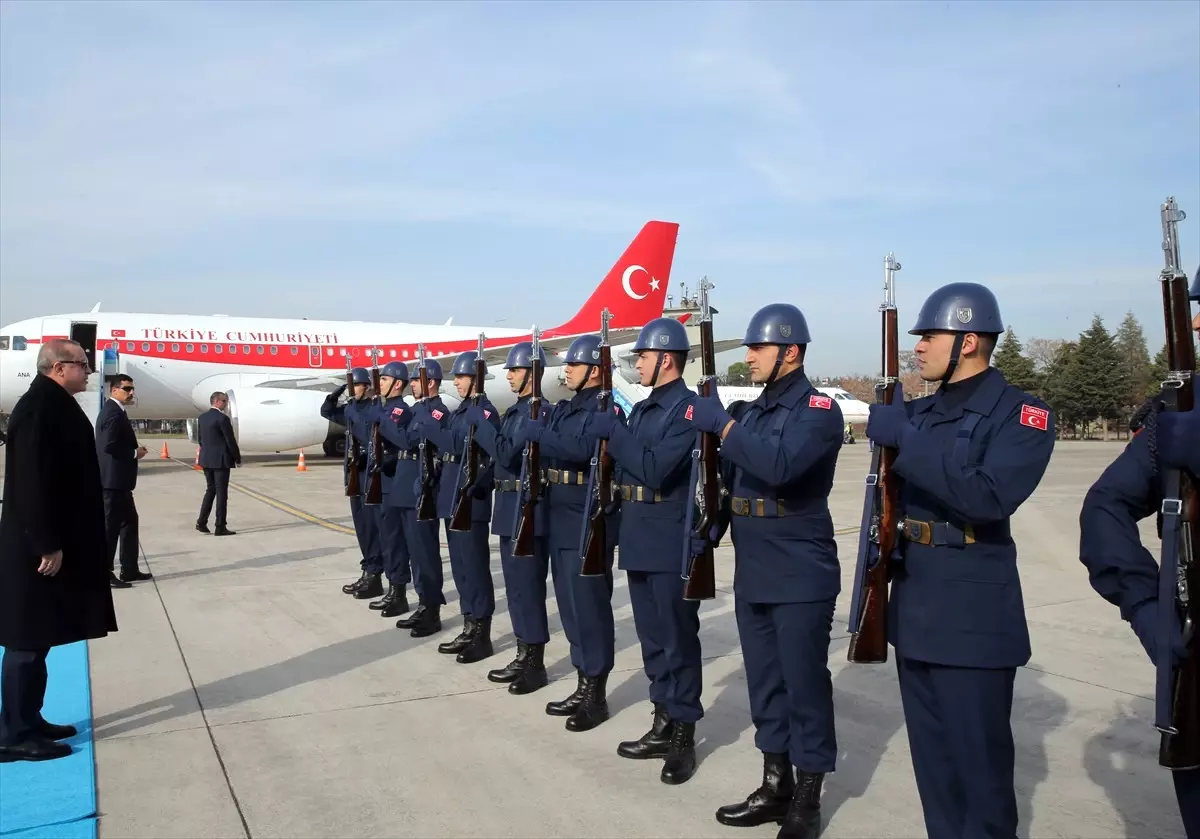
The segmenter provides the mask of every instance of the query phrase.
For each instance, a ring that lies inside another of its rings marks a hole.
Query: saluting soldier
[[[1054,420],[1046,403],[1010,384],[989,362],[1004,325],[994,293],[976,283],[953,283],[935,290],[923,304],[910,334],[920,336],[914,349],[922,380],[941,383],[933,396],[871,406],[866,436],[876,444],[897,449],[893,470],[902,480],[904,558],[894,572],[888,617],[915,775],[930,839],[1015,836],[1018,816],[1013,783],[1014,759],[1011,713],[1016,668],[1029,662],[1031,650],[1010,518],[1038,486],[1049,463],[1055,440]]]
[[[467,421],[476,428],[476,441],[493,458],[495,490],[491,532],[499,537],[501,557],[509,615],[517,641],[517,652],[513,660],[503,668],[489,671],[488,680],[507,684],[509,693],[522,695],[536,691],[548,683],[543,652],[549,639],[546,580],[549,566],[547,540],[547,505],[543,502],[535,506],[533,556],[513,557],[524,447],[517,442],[520,430],[530,415],[530,401],[535,386],[532,378],[533,356],[532,341],[523,341],[510,348],[505,364],[509,386],[518,398],[505,413],[497,430],[483,411],[470,407],[466,414]],[[555,585],[560,604],[569,603],[570,587],[556,574]],[[545,355],[539,346],[538,357],[541,369],[545,370]],[[560,612],[567,613],[571,607],[560,605]]]
[[[410,554],[404,531],[404,508],[402,504],[402,494],[396,492],[394,481],[398,462],[399,446],[383,432],[396,424],[402,415],[410,411],[403,400],[404,388],[408,380],[408,368],[402,361],[390,361],[380,369],[380,398],[368,420],[367,428],[378,421],[380,428],[380,441],[383,449],[380,460],[382,495],[382,504],[378,507],[380,519],[380,537],[384,558],[384,573],[389,586],[383,597],[370,603],[368,608],[380,611],[381,617],[390,618],[405,614],[410,610],[406,589],[412,580]]]
[[[481,464],[475,482],[466,490],[472,495],[471,529],[465,533],[449,529],[458,493],[466,441],[470,427],[465,414],[473,405],[477,350],[460,353],[452,368],[454,383],[461,401],[458,407],[443,420],[434,421],[432,416],[419,420],[419,431],[439,449],[442,465],[437,492],[437,516],[446,523],[451,566],[463,616],[463,627],[457,638],[439,645],[438,652],[455,655],[458,663],[473,663],[492,656],[491,624],[495,609],[494,585],[491,574],[488,523],[491,517],[491,487],[494,469],[490,461]],[[480,411],[486,422],[498,428],[500,418],[493,404],[481,393]]]
[[[440,365],[435,359],[426,359],[425,364],[429,382],[428,393],[421,394],[419,376],[415,372],[410,374],[411,387],[416,403],[409,408],[396,403],[388,415],[392,423],[381,423],[381,435],[397,446],[397,464],[391,490],[392,503],[403,510],[403,530],[410,558],[413,582],[420,602],[412,614],[397,621],[396,628],[409,629],[411,637],[426,637],[441,630],[440,607],[446,603],[443,591],[443,576],[438,527],[441,521],[436,517],[423,521],[417,520],[417,507],[421,485],[420,445],[423,438],[419,428],[422,418],[439,428],[445,420],[447,409],[439,394],[442,372]]]
[[[653,709],[651,728],[638,740],[619,743],[617,754],[630,759],[666,758],[659,778],[666,784],[680,784],[692,777],[695,769],[695,724],[703,716],[701,647],[699,639],[699,602],[683,600],[679,536],[690,497],[690,463],[698,432],[686,414],[696,396],[681,379],[691,346],[684,325],[668,317],[652,320],[641,329],[633,348],[641,385],[653,390],[633,407],[626,426],[611,412],[591,414],[585,430],[590,442],[605,438],[616,466],[615,477],[621,493],[620,566],[625,571]]]
[[[342,384],[326,397],[320,409],[322,417],[347,428],[359,445],[358,467],[360,478],[358,495],[350,498],[351,513],[357,539],[362,553],[360,579],[342,586],[342,591],[359,599],[369,599],[383,594],[381,578],[384,563],[380,534],[380,516],[377,508],[365,506],[367,455],[371,436],[367,409],[370,404],[370,371],[362,367],[356,367],[351,370],[353,388],[345,403],[339,406],[338,401],[347,388],[346,384]],[[352,450],[348,444],[344,456],[343,482],[348,480]]]
[[[1161,404],[1156,396],[1151,400],[1130,443],[1087,492],[1080,515],[1080,558],[1088,571],[1091,585],[1104,599],[1119,608],[1122,618],[1129,622],[1153,664],[1165,656],[1177,667],[1190,655],[1176,619],[1170,622],[1173,637],[1168,649],[1160,649],[1158,637],[1160,610],[1174,608],[1174,604],[1158,602],[1159,567],[1154,557],[1141,543],[1137,522],[1162,510],[1163,494],[1161,471],[1164,466],[1188,471],[1192,481],[1200,480],[1200,400],[1187,412],[1158,412]],[[1171,771],[1185,833],[1189,837],[1200,837],[1200,768]],[[1190,289],[1190,300],[1200,302],[1200,268]],[[1200,310],[1191,322],[1200,336]],[[1193,379],[1195,391],[1200,394],[1200,376]]]
[[[820,829],[820,796],[824,774],[834,771],[837,753],[831,676],[827,666],[835,602],[840,590],[840,572],[829,500],[836,463],[843,439],[843,417],[837,403],[814,388],[803,368],[810,333],[803,313],[792,304],[774,303],[761,308],[750,321],[743,340],[751,379],[764,387],[755,401],[739,404],[731,417],[716,397],[696,398],[692,418],[697,429],[720,435],[725,486],[730,487],[730,526],[735,555],[734,590],[736,615],[758,748],[764,753],[763,784],[741,802],[720,807],[715,816],[722,824],[742,827],[782,821],[779,837],[816,838]]]
[[[614,623],[611,602],[613,585],[612,568],[620,511],[606,511],[606,572],[600,576],[581,576],[580,542],[587,506],[587,486],[593,449],[584,433],[587,418],[600,409],[600,338],[595,335],[583,335],[571,342],[564,356],[566,386],[576,393],[571,399],[559,401],[549,413],[526,421],[517,436],[519,446],[537,439],[546,469],[546,498],[549,520],[547,537],[556,584],[560,616],[571,647],[571,660],[577,671],[577,687],[562,701],[548,703],[545,710],[551,716],[566,716],[565,729],[575,732],[590,730],[608,719],[606,683],[614,664]],[[614,403],[613,410],[623,421],[623,413]],[[569,588],[569,597],[564,597],[563,588]]]

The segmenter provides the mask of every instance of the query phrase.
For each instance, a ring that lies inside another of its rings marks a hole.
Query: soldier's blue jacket
[[[462,466],[462,457],[470,425],[465,415],[474,400],[461,401],[459,406],[444,419],[439,427],[422,429],[422,434],[438,448],[442,464],[437,497],[437,515],[441,518],[452,517]],[[488,521],[491,516],[491,490],[494,473],[494,467],[490,460],[482,464],[476,480],[472,488],[473,495],[477,500],[471,508],[473,522]],[[485,394],[481,401],[480,407],[488,424],[495,428],[499,426],[500,416]]]
[[[410,408],[399,396],[383,401],[374,399],[370,408],[362,413],[363,423],[368,432],[374,423],[380,423],[380,438],[382,450],[381,469],[383,477],[382,484],[383,492],[389,506],[398,506],[389,501],[399,460],[399,446],[384,433],[388,428],[397,425],[403,415],[410,412]]]
[[[904,404],[912,425],[903,436],[892,468],[903,479],[902,504],[907,521],[930,523],[934,544],[924,545],[908,537],[892,582],[888,632],[898,654],[918,661],[955,666],[1004,669],[1026,664],[1031,654],[1015,545],[1010,533],[1010,517],[1038,486],[1048,466],[1055,442],[1054,419],[1046,403],[1007,383],[998,369],[992,369],[940,389],[933,395]],[[964,544],[968,525],[973,544]]]
[[[726,486],[730,488],[732,538],[735,546],[734,595],[750,603],[814,602],[835,598],[840,591],[840,571],[828,499],[843,438],[843,415],[835,400],[818,392],[800,369],[769,384],[753,402],[743,403],[734,409],[736,421],[719,447],[720,458],[732,467],[723,469]]]
[[[608,450],[615,460],[614,478],[618,487],[627,487],[631,497],[622,499],[621,510],[619,568],[630,570],[678,573],[681,567],[682,529],[687,504],[691,500],[689,484],[692,452],[697,445],[697,430],[684,414],[697,397],[681,379],[652,390],[648,396],[634,405],[625,425],[617,423],[609,439]]]
[[[412,509],[418,505],[415,487],[420,478],[419,448],[423,435],[410,425],[418,416],[430,419],[439,426],[445,423],[448,412],[439,395],[421,400],[410,406],[397,400],[390,404],[388,413],[391,423],[380,423],[381,436],[396,446],[398,460],[389,495],[389,505]]]
[[[368,467],[367,452],[370,440],[370,424],[364,420],[364,408],[369,409],[372,400],[366,400],[361,404],[350,398],[343,406],[336,403],[343,389],[339,389],[327,395],[320,409],[321,416],[327,420],[348,428],[360,447],[358,465],[361,476]],[[347,478],[349,472],[350,452],[348,447],[343,464],[343,480]]]
[[[518,443],[518,435],[530,416],[530,396],[522,396],[506,411],[498,427],[488,421],[477,424],[476,441],[493,459],[494,473],[493,480],[501,484],[495,491],[491,534],[512,538],[517,514],[518,492],[515,487],[520,479],[525,445]],[[534,534],[542,537],[546,534],[547,504],[541,503],[535,506]]]

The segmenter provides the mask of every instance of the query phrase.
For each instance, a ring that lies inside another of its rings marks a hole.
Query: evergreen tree
[[[1077,388],[1083,421],[1112,420],[1121,416],[1128,387],[1120,354],[1113,338],[1106,329],[1100,316],[1096,314],[1089,329],[1080,335],[1076,355],[1077,368],[1074,383]]]
[[[1032,393],[1037,391],[1039,386],[1039,377],[1036,372],[1034,362],[1023,354],[1023,347],[1010,326],[992,357],[992,363],[1004,376],[1007,381],[1014,386]]]
[[[1133,410],[1140,406],[1149,391],[1152,367],[1142,327],[1131,311],[1127,313],[1115,336],[1115,344],[1121,359],[1121,367],[1126,383],[1126,387],[1123,400],[1127,410]]]
[[[722,384],[732,386],[750,386],[752,383],[747,362],[736,362],[729,365],[723,378]]]
[[[1160,393],[1162,382],[1166,379],[1167,369],[1167,348],[1165,343],[1156,355],[1151,366],[1146,393],[1147,397]]]
[[[1083,409],[1078,386],[1079,366],[1077,361],[1078,345],[1074,342],[1063,342],[1058,347],[1054,355],[1047,365],[1043,376],[1041,396],[1056,414],[1056,424],[1060,429],[1075,428],[1083,418]]]

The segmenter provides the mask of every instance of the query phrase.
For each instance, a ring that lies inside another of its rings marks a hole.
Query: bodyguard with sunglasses
[[[138,515],[133,496],[137,481],[139,461],[147,454],[147,449],[139,445],[132,424],[127,415],[127,409],[134,399],[135,387],[131,376],[120,374],[109,380],[110,397],[102,407],[96,426],[96,450],[99,461],[104,499],[105,523],[110,584],[114,588],[129,588],[133,581],[151,579],[151,574],[138,570]],[[120,546],[120,578],[116,576],[114,566],[119,540]]]

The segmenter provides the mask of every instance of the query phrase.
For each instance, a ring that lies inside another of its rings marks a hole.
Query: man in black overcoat
[[[131,376],[119,374],[109,382],[109,397],[102,405],[96,425],[96,449],[100,467],[105,507],[108,560],[110,571],[110,585],[114,588],[128,588],[133,581],[152,579],[152,574],[138,569],[139,533],[139,520],[133,493],[137,482],[139,461],[147,455],[147,449],[139,444],[132,424],[127,414],[127,408],[134,398],[135,386]],[[114,568],[119,543],[120,547],[120,578],[116,576]]]
[[[104,637],[117,629],[109,579],[102,487],[92,424],[73,395],[86,389],[90,369],[83,349],[77,342],[57,339],[46,342],[38,352],[36,377],[14,408],[9,421],[2,510],[0,514],[0,644],[5,650],[0,672],[0,762],[53,759],[71,754],[71,748],[58,741],[75,735],[73,726],[51,724],[40,716],[47,685],[46,659],[51,647]]]

